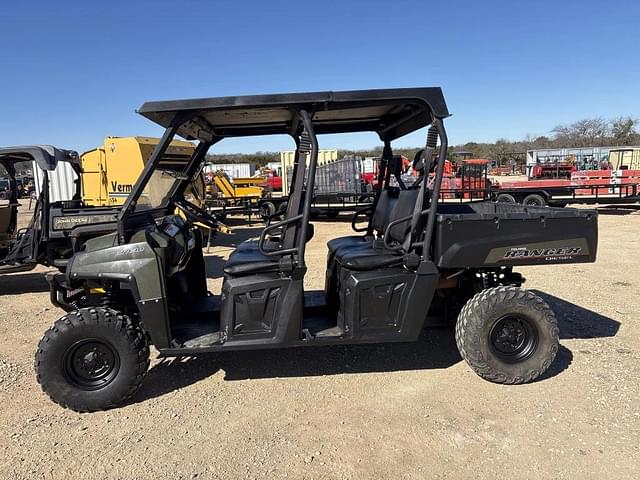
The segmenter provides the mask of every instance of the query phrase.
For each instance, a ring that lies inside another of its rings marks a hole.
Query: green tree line
[[[473,158],[486,158],[502,163],[512,159],[519,163],[524,163],[526,150],[550,148],[565,148],[595,146],[599,147],[640,145],[640,133],[637,128],[639,122],[631,116],[608,119],[598,117],[585,119],[569,124],[556,126],[546,135],[534,137],[529,135],[525,139],[513,141],[501,138],[492,143],[471,142],[450,146],[448,153],[448,158],[453,158],[456,152],[468,152]],[[269,162],[276,162],[280,160],[279,152],[259,152],[248,154],[216,154],[208,156],[208,160],[213,163],[253,163],[260,166],[264,166]],[[383,147],[379,146],[370,149],[348,150],[338,149],[338,158],[348,155],[354,155],[364,157],[376,157],[381,155]],[[412,158],[421,146],[410,148],[395,148],[393,153]]]

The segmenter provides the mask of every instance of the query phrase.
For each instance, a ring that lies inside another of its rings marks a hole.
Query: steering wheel
[[[198,222],[212,229],[218,229],[219,223],[215,217],[215,216],[210,214],[201,208],[184,199],[177,202],[176,203],[185,214],[191,221]]]

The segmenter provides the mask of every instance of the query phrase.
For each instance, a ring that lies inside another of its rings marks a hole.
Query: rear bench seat
[[[223,271],[229,275],[236,276],[251,273],[256,273],[278,271],[279,267],[279,257],[272,257],[266,256],[258,251],[258,240],[248,240],[238,245],[226,263]],[[393,189],[391,190],[384,190],[381,194],[372,218],[372,225],[375,232],[381,236],[388,225],[392,210],[398,200],[399,190]],[[333,256],[339,250],[355,248],[372,248],[374,239],[371,235],[355,235],[333,239],[328,242],[329,255]]]
[[[389,267],[391,266],[402,265],[404,250],[390,250],[386,248],[379,242],[369,242],[362,245],[343,246],[335,251],[335,258],[341,267],[358,271]],[[419,193],[417,189],[400,191],[385,224],[385,230],[387,225],[394,221],[412,214]],[[389,230],[390,241],[401,244],[410,232],[411,222],[409,221],[396,225]]]
[[[329,254],[329,262],[327,274],[333,277],[333,269],[334,259],[343,267],[353,270],[369,270],[403,264],[403,254],[401,250],[396,251],[385,248],[380,239],[376,240],[371,236],[350,236],[337,238],[328,242]],[[372,219],[372,225],[379,238],[385,231],[389,223],[412,214],[419,191],[415,189],[409,190],[386,190],[382,192]],[[241,243],[232,254],[224,267],[224,272],[232,277],[254,273],[275,272],[280,270],[280,256],[267,256],[258,251],[258,241],[249,241]],[[389,232],[390,240],[397,243],[402,243],[410,229],[410,220],[393,228]],[[308,241],[312,235],[308,235]]]
[[[395,189],[391,190],[385,189],[381,193],[371,220],[373,229],[379,238],[383,234],[389,222],[389,218],[394,206],[398,199],[399,190]],[[350,235],[352,236],[339,237],[331,240],[327,243],[329,255],[333,255],[339,250],[345,248],[368,246],[375,239],[369,235]]]

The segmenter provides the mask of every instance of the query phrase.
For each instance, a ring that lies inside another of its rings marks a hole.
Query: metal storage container
[[[49,188],[50,202],[62,201],[67,200],[71,200],[76,190],[75,182],[79,179],[69,162],[59,162],[54,171],[49,171]],[[36,195],[40,196],[43,178],[43,171],[37,166],[36,162],[33,162],[32,169],[34,173],[34,183]]]
[[[255,173],[255,165],[248,163],[232,163],[228,164],[210,164],[206,165],[203,169],[204,173],[213,172],[223,170],[229,177],[234,178],[243,178],[252,177]]]

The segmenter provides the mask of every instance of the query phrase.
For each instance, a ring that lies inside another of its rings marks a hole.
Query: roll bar
[[[310,114],[305,110],[301,110],[299,113],[305,130],[309,137],[311,143],[311,147],[309,167],[309,171],[305,188],[304,206],[302,214],[302,225],[304,229],[309,221],[313,196],[318,154],[318,143]],[[306,244],[306,231],[304,232],[299,232],[298,239],[298,249],[299,261],[302,261],[301,266],[304,266],[304,256]]]
[[[433,124],[437,130],[440,141],[440,150],[430,202],[428,210],[429,212],[424,240],[423,253],[424,260],[431,260],[431,255],[430,249],[434,232],[438,201],[440,197],[440,193],[448,145],[448,139],[444,125],[440,118],[434,118]]]
[[[306,162],[306,152],[310,154],[309,168],[306,185],[304,185],[304,191],[294,191],[292,197],[304,200],[302,212],[266,227],[262,232],[258,244],[258,249],[264,256],[282,256],[296,253],[298,266],[305,266],[304,259],[306,244],[306,232],[299,230],[297,237],[295,246],[276,250],[266,250],[264,245],[266,241],[268,233],[292,224],[297,224],[299,229],[304,227],[308,224],[310,216],[317,163],[318,151],[318,143],[311,117],[306,110],[299,110],[298,116],[303,126],[303,132],[297,140],[297,162],[294,167],[292,183],[296,186],[296,190],[304,184],[305,165],[298,162]],[[299,212],[299,205],[289,205],[291,213]]]
[[[393,250],[399,250],[403,248],[407,250],[413,246],[413,227],[417,224],[418,220],[426,215],[428,215],[423,244],[423,260],[427,261],[431,259],[431,254],[430,250],[435,224],[437,210],[448,145],[448,140],[445,128],[441,119],[435,118],[433,122],[433,127],[435,128],[440,139],[440,150],[432,189],[428,208],[424,209],[420,208],[410,215],[395,220],[389,223],[385,231],[383,241],[386,248]],[[412,229],[409,233],[408,242],[403,245],[394,246],[389,243],[390,233],[391,229],[397,225],[409,222],[410,220],[412,224]],[[426,186],[428,172],[424,172],[425,177],[422,181],[421,188]],[[426,152],[433,148],[430,144],[429,134],[428,134]]]

